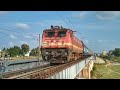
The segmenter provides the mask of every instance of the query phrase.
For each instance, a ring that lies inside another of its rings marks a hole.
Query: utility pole
[[[40,33],[39,35],[39,39],[38,40],[39,44],[38,49],[38,65],[40,65]]]

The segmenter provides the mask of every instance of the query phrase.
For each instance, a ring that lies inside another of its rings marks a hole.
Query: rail
[[[5,79],[46,79],[51,76],[69,67],[81,61],[82,60],[77,60],[75,61],[74,61],[64,64],[59,65],[51,66],[44,68],[33,71],[32,71],[25,73],[15,76],[7,78]]]
[[[32,68],[24,69],[10,72],[8,72],[0,74],[0,77],[4,79],[4,78],[8,78],[11,77],[25,73],[32,71],[34,71],[38,69],[44,68],[49,66],[49,64],[46,64],[38,66]]]

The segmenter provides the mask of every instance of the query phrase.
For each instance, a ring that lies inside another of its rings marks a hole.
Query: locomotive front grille
[[[46,49],[42,50],[42,56],[43,56],[45,60],[50,61],[57,61],[61,60],[65,57],[67,57],[68,53],[66,49]]]

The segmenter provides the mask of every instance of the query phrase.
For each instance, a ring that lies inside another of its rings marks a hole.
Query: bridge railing
[[[74,79],[79,72],[89,63],[89,61],[93,59],[93,57],[89,57],[89,58],[83,60],[79,62],[78,63],[71,66],[66,69],[61,71],[57,73],[52,76],[51,76],[47,79]]]

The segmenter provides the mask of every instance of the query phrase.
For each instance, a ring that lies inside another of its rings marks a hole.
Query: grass
[[[114,71],[120,73],[120,65],[113,65],[115,66],[109,67],[109,68]]]
[[[108,56],[102,59],[106,60],[106,59],[113,62],[119,62],[120,64],[120,57],[114,56]]]
[[[93,79],[120,79],[120,65],[116,65],[112,66],[114,65],[106,67],[105,65],[99,65],[101,64],[97,65],[94,65],[93,71],[91,72],[92,78]]]

